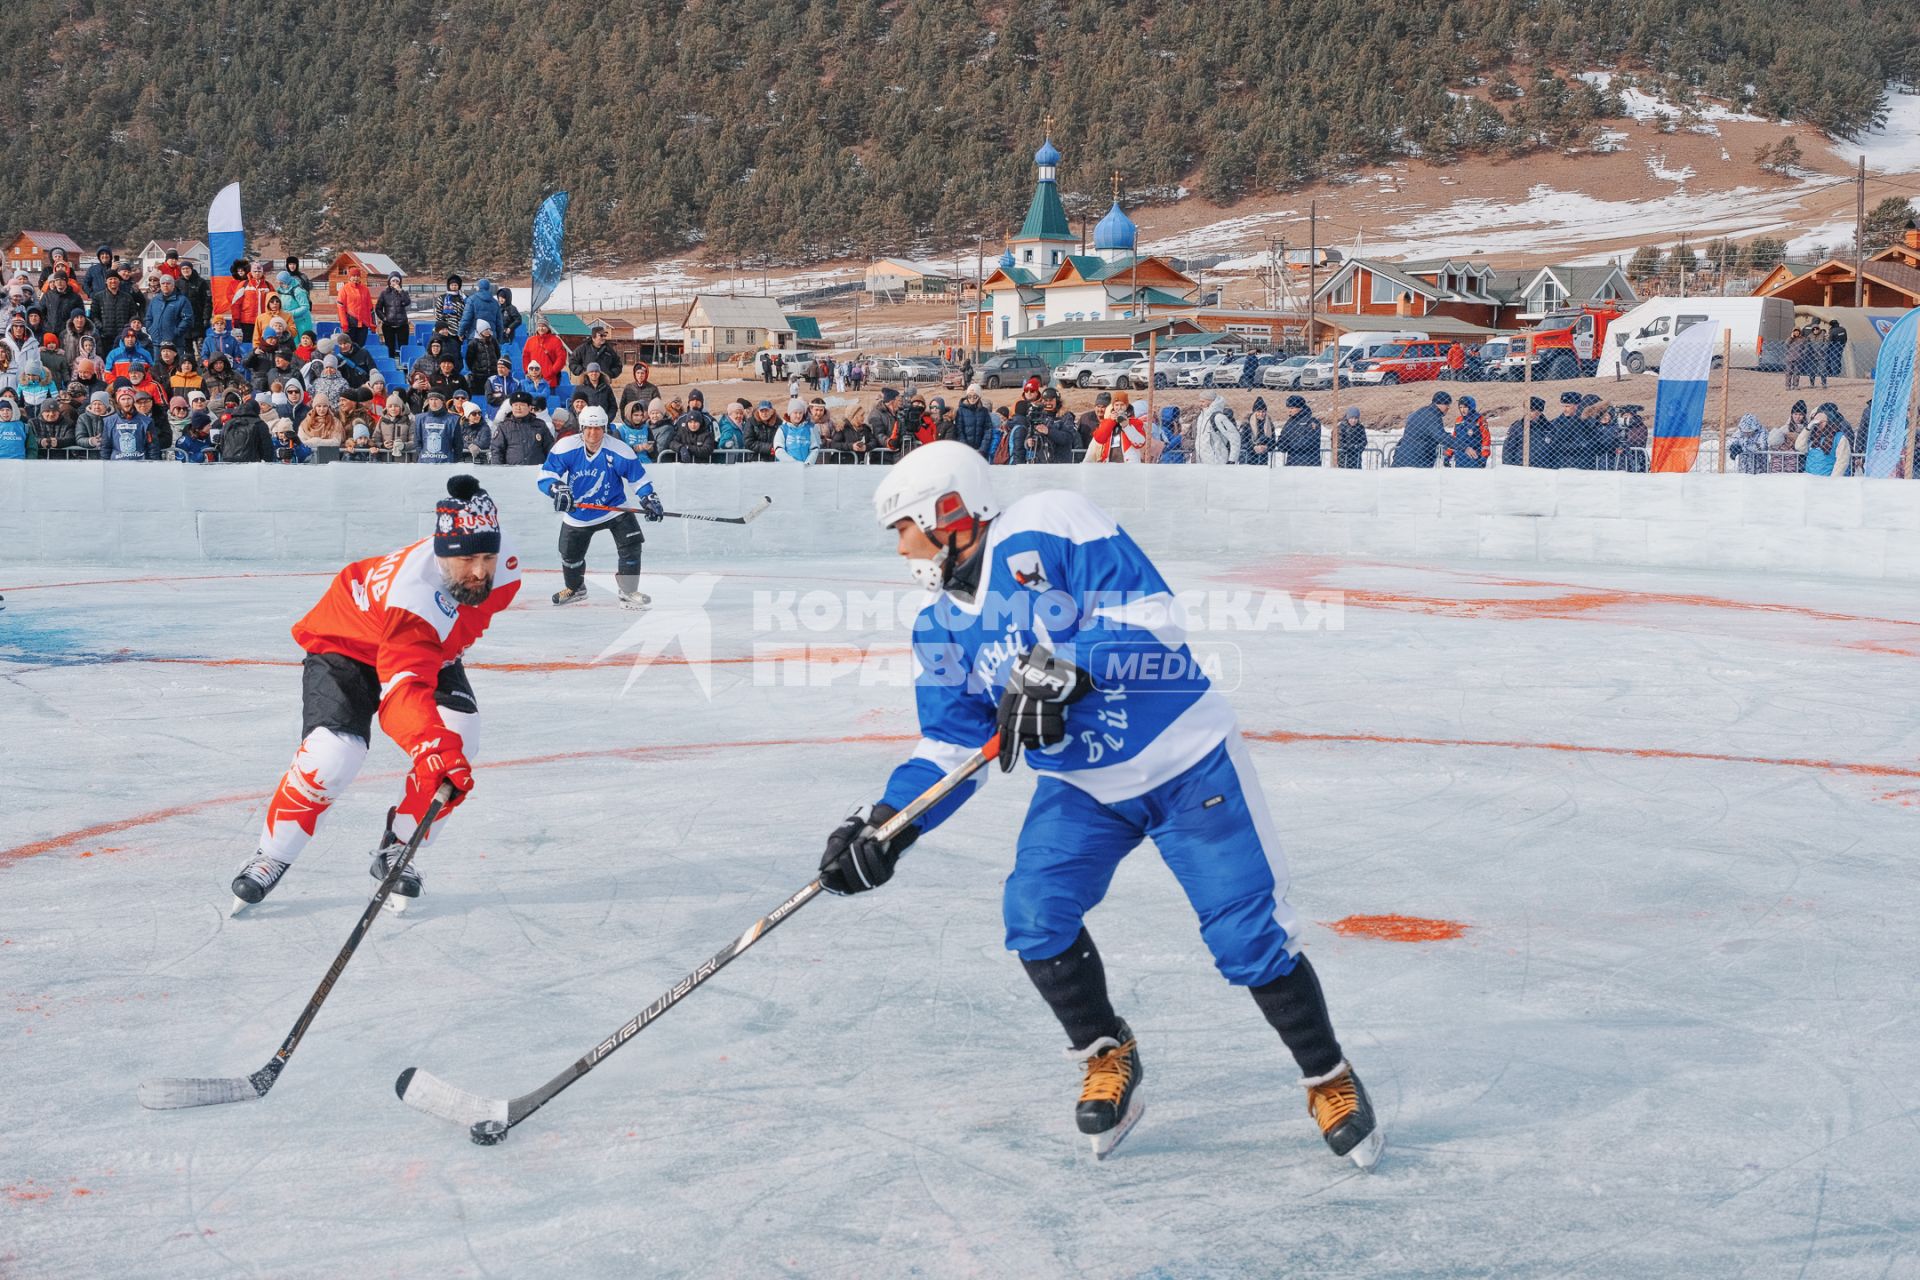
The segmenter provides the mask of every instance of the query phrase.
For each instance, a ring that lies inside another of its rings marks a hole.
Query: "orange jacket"
[[[357,561],[342,569],[318,603],[292,629],[293,638],[306,653],[336,653],[374,667],[380,681],[379,719],[388,736],[409,753],[430,735],[443,729],[434,697],[440,669],[458,659],[483,634],[493,617],[511,604],[520,586],[519,562],[511,544],[503,536],[493,590],[480,606],[459,605],[445,592],[431,537],[383,556]]]
[[[348,281],[342,286],[337,298],[337,310],[340,324],[346,328],[350,322],[365,328],[373,327],[373,304],[372,295],[363,281],[356,277],[349,277]]]

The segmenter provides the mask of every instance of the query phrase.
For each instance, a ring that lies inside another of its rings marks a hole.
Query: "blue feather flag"
[[[530,312],[540,310],[558,286],[563,274],[563,242],[566,214],[570,198],[568,191],[560,191],[549,196],[540,206],[533,223],[532,282]]]

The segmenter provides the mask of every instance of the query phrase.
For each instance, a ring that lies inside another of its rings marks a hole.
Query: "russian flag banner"
[[[1696,323],[1681,333],[1668,347],[1660,364],[1656,392],[1656,403],[1649,469],[1654,472],[1686,472],[1691,470],[1698,453],[1710,372],[1720,332],[1718,323]]]
[[[213,309],[218,314],[227,314],[237,282],[230,275],[233,262],[245,255],[245,234],[243,229],[239,182],[233,182],[221,189],[210,206],[208,214],[208,243]]]

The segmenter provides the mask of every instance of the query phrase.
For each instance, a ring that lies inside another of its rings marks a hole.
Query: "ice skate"
[[[1125,1021],[1120,1022],[1117,1037],[1101,1037],[1083,1049],[1069,1051],[1071,1057],[1084,1062],[1084,1083],[1075,1114],[1078,1129],[1088,1136],[1095,1160],[1105,1160],[1119,1145],[1145,1112],[1137,1090],[1144,1075],[1135,1040]]]
[[[1383,1135],[1380,1131],[1366,1090],[1350,1066],[1344,1062],[1325,1076],[1306,1081],[1309,1112],[1319,1126],[1328,1145],[1336,1155],[1346,1156],[1362,1169],[1371,1169],[1377,1161],[1383,1146]]]
[[[230,884],[234,899],[229,911],[230,917],[238,915],[242,910],[263,900],[289,869],[290,864],[257,852]]]
[[[561,606],[584,602],[588,596],[585,588],[574,588],[565,587],[552,595],[551,600],[554,605]]]
[[[643,610],[649,607],[651,603],[651,597],[645,593],[637,590],[629,591],[622,589],[619,593],[619,599],[623,608],[636,611]]]
[[[373,854],[369,872],[377,885],[385,880],[394,863],[405,850],[406,843],[397,838],[391,826],[398,809],[390,809],[386,828],[381,845]],[[396,914],[404,913],[408,905],[408,900],[418,898],[422,888],[422,879],[416,863],[411,860],[400,875],[391,893],[383,905]]]

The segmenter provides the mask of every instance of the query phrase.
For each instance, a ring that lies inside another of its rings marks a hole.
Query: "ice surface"
[[[1225,623],[1236,590],[1341,591],[1340,629],[1221,633],[1243,662],[1233,693],[1292,861],[1294,898],[1346,1047],[1370,1086],[1390,1141],[1372,1176],[1327,1153],[1306,1117],[1295,1069],[1246,997],[1216,978],[1179,889],[1149,849],[1125,863],[1091,925],[1146,1059],[1149,1114],[1114,1161],[1093,1165],[1069,1115],[1077,1084],[1057,1029],[1001,943],[998,897],[1030,777],[998,779],[874,895],[816,901],[493,1149],[397,1101],[393,1079],[414,1064],[476,1093],[516,1094],[544,1082],[810,877],[825,830],[875,789],[913,731],[908,694],[892,685],[905,631],[875,624],[902,583],[884,557],[761,559],[656,554],[648,565],[707,581],[713,662],[687,663],[691,610],[661,612],[677,639],[630,686],[625,654],[650,647],[600,581],[590,606],[553,612],[545,573],[470,657],[485,722],[477,791],[422,858],[427,893],[405,918],[380,917],[278,1085],[261,1105],[150,1114],[135,1099],[142,1078],[251,1073],[270,1057],[366,901],[366,859],[403,762],[387,743],[270,900],[229,921],[227,892],[298,732],[298,667],[286,630],[337,565],[306,562],[277,575],[7,569],[0,625],[0,967],[7,1088],[0,1095],[0,1275],[37,1276],[1494,1276],[1891,1276],[1920,1274],[1920,962],[1911,849],[1920,760],[1909,663],[1920,654],[1920,592],[1897,586],[1626,569],[1554,570],[1264,556],[1164,566],[1178,587],[1215,589]],[[1463,923],[1458,939],[1405,943],[1335,932],[1332,921],[1390,913]],[[781,649],[783,685],[759,682],[755,646]]]

